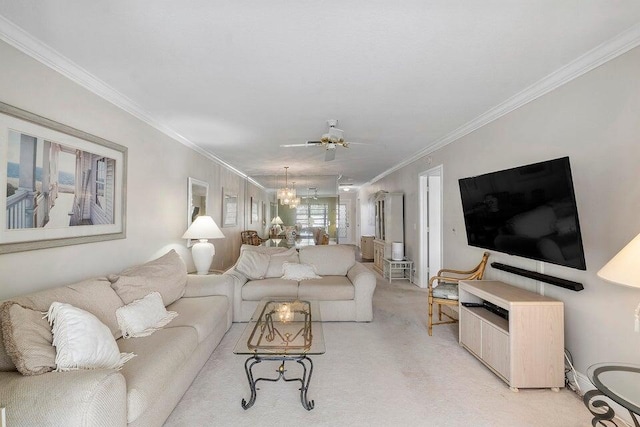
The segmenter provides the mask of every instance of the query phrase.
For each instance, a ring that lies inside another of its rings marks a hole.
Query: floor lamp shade
[[[208,239],[224,238],[224,235],[213,219],[209,216],[198,216],[181,238],[188,239],[195,239],[199,241],[192,246],[192,255],[197,274],[201,275],[208,274],[215,253],[215,249],[214,245],[208,242]]]

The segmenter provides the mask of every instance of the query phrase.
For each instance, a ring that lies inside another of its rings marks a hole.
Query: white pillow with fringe
[[[167,311],[163,303],[162,297],[159,292],[153,292],[140,299],[132,302],[116,310],[116,317],[123,336],[125,338],[150,336],[149,335],[166,325],[178,315],[178,312]]]
[[[284,274],[282,277],[282,279],[299,281],[313,279],[321,279],[322,277],[317,275],[313,266],[312,265],[287,262],[283,262],[283,270]]]
[[[94,315],[86,311],[65,303],[53,302],[46,315],[47,319],[52,327],[53,340],[52,344],[56,349],[56,355],[55,359],[57,372],[84,369],[121,369],[123,364],[136,355],[132,353],[121,353],[109,328],[105,325]]]

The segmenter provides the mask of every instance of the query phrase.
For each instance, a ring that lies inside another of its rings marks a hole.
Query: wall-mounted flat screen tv
[[[569,159],[566,157],[462,179],[459,180],[467,237],[469,245],[583,270],[586,270],[586,266]]]

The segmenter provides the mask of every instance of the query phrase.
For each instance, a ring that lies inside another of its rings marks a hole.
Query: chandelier
[[[295,182],[292,182],[292,189],[294,194],[294,198],[289,201],[289,205],[288,203],[290,209],[294,209],[298,207],[300,205],[301,201],[300,197],[296,197],[295,195],[296,193],[295,186]]]
[[[288,205],[296,199],[296,193],[294,188],[288,188],[288,166],[285,167],[285,187],[278,189],[277,193],[277,197],[282,205]]]

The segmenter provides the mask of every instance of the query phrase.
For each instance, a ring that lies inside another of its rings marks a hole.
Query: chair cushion
[[[299,287],[299,299],[313,299],[325,301],[353,300],[355,296],[355,289],[349,278],[342,276],[325,276],[320,279],[313,279],[301,281]]]
[[[458,285],[453,283],[442,283],[433,289],[433,298],[439,298],[453,300],[458,300]]]

